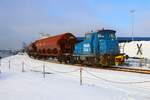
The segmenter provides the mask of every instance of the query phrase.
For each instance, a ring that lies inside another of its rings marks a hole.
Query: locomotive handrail
[[[133,82],[129,81],[131,82],[128,81],[128,82],[114,81],[106,79],[102,77],[96,75],[92,73],[87,70],[83,69],[83,71],[84,71],[88,74],[98,79],[108,82],[119,84],[133,84],[146,83],[150,83],[150,79],[149,81],[139,81]]]

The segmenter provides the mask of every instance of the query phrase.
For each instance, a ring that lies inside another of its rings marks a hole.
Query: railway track
[[[74,64],[74,66],[85,67],[93,68],[100,69],[110,70],[117,71],[129,72],[136,73],[146,74],[150,74],[150,70],[143,69],[131,68],[115,67],[116,66],[110,67],[101,67],[91,66],[87,66],[79,64]],[[60,62],[56,61],[45,61],[47,62],[55,63],[60,64]],[[63,63],[63,64],[70,65],[70,64]],[[44,61],[46,60],[42,60]]]
[[[150,74],[150,70],[143,69],[131,68],[126,68],[114,67],[110,67],[108,68],[103,68],[106,69],[111,70],[118,71],[131,72],[145,74]]]
[[[150,70],[144,69],[130,68],[116,67],[112,66],[114,67],[102,67],[90,66],[86,66],[78,64],[77,65],[77,66],[86,67],[100,69],[111,70],[115,71],[119,71],[128,72],[137,73],[146,74],[150,74]]]
[[[102,67],[90,66],[86,66],[79,64],[74,64],[81,67],[86,67],[100,69],[111,70],[115,71],[119,71],[128,72],[137,73],[146,74],[150,74],[150,70],[142,69],[132,68],[128,68],[114,67]],[[58,65],[58,62],[57,63]]]
[[[114,67],[101,67],[91,66],[87,66],[76,64],[79,66],[87,67],[91,68],[102,69],[108,70],[119,71],[128,72],[137,73],[146,74],[150,74],[150,68],[149,70],[147,69],[133,68],[129,68],[125,67],[127,68],[112,66]]]

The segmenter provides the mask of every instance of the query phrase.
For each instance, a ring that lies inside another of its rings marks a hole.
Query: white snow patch
[[[141,58],[142,57],[150,59],[150,41],[131,41],[133,42],[120,43],[120,44],[122,47],[124,43],[125,45],[124,50],[124,54],[125,52],[128,56],[129,54],[129,57],[141,57],[139,56],[141,55],[137,55],[138,49],[137,44],[139,44],[139,47],[141,43],[142,45],[141,49],[142,53],[142,54]]]
[[[84,85],[80,86],[80,79],[79,66],[68,65],[62,64],[58,64],[47,62],[36,60],[30,58],[26,55],[16,55],[14,56],[8,57],[1,60],[1,69],[2,73],[0,75],[0,99],[3,100],[150,100],[150,82],[144,82],[145,81],[150,81],[150,75],[134,73],[114,71],[98,69],[90,68],[83,68],[83,84]],[[42,73],[43,67],[44,64],[46,68],[46,72],[52,73],[50,74],[46,74],[45,78],[44,79]],[[24,62],[24,66],[25,72],[21,72],[22,70],[22,62]],[[10,70],[9,67],[9,60],[10,62]],[[144,83],[135,83],[137,82],[142,82]]]

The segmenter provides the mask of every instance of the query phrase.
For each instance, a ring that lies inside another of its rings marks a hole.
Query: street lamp
[[[133,35],[134,31],[134,16],[135,10],[131,10],[130,13],[131,13],[132,25],[132,41],[134,41],[134,33]]]

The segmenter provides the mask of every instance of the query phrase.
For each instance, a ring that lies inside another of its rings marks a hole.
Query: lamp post
[[[135,10],[131,10],[130,13],[131,13],[132,25],[132,41],[134,41],[134,16]]]

